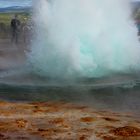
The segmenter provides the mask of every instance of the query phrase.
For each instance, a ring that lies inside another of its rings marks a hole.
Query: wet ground
[[[21,65],[23,65],[23,64],[25,60],[25,52],[24,52],[26,49],[25,44],[20,41],[18,44],[11,43],[11,40],[9,39],[0,39],[0,68],[1,72],[3,70],[11,69]]]
[[[110,111],[98,110],[84,106],[81,106],[64,102],[58,102],[24,103],[20,103],[0,102],[0,139],[3,140],[140,140],[140,122],[139,117],[135,117],[132,113],[117,113]]]

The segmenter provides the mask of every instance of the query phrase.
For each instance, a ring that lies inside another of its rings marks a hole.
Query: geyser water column
[[[32,65],[33,71],[40,75],[52,77],[95,77],[99,77],[110,74],[119,72],[126,73],[132,72],[136,71],[140,69],[140,45],[137,36],[137,30],[135,26],[134,22],[131,17],[131,10],[129,0],[36,0],[34,17],[36,29],[36,35],[33,42],[29,56],[29,61]]]

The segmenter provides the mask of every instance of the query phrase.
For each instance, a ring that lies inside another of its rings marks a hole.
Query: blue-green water
[[[69,81],[44,78],[43,77],[39,77],[36,75],[27,74],[23,74],[19,75],[16,72],[16,75],[6,76],[0,79],[0,98],[1,100],[21,102],[33,101],[37,102],[38,101],[61,101],[74,103],[91,106],[97,109],[105,110],[107,109],[115,111],[118,111],[133,112],[140,115],[140,80],[139,75],[118,75],[109,77],[99,78],[95,79],[97,78],[78,79],[73,81]]]
[[[117,111],[122,111],[140,113],[140,93],[139,95],[140,88],[140,84],[138,84],[134,87],[128,88],[112,86],[97,88],[90,86],[89,88],[87,85],[83,86],[56,86],[58,85],[52,86],[31,86],[3,85],[0,86],[0,99],[3,100],[10,101],[23,102],[32,101],[30,102],[36,101],[34,102],[43,101],[61,101],[75,103],[91,106],[97,109],[107,109]]]

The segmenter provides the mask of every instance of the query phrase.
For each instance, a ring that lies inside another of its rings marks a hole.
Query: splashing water
[[[30,54],[29,55],[29,60],[32,65],[35,72],[41,75],[53,77],[99,77],[119,72],[123,73],[127,73],[136,71],[140,69],[140,45],[138,41],[137,35],[137,31],[134,23],[131,17],[131,9],[129,4],[129,0],[36,0],[35,12],[36,36],[32,45]]]

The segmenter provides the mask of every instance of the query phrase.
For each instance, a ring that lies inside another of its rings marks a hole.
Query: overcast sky
[[[31,1],[33,0],[0,0],[0,8],[2,8],[14,6],[31,6]]]
[[[2,8],[14,6],[31,6],[32,5],[32,1],[34,0],[0,0],[0,8]],[[131,0],[129,1],[136,2],[138,2],[136,1],[140,2],[140,0]]]

